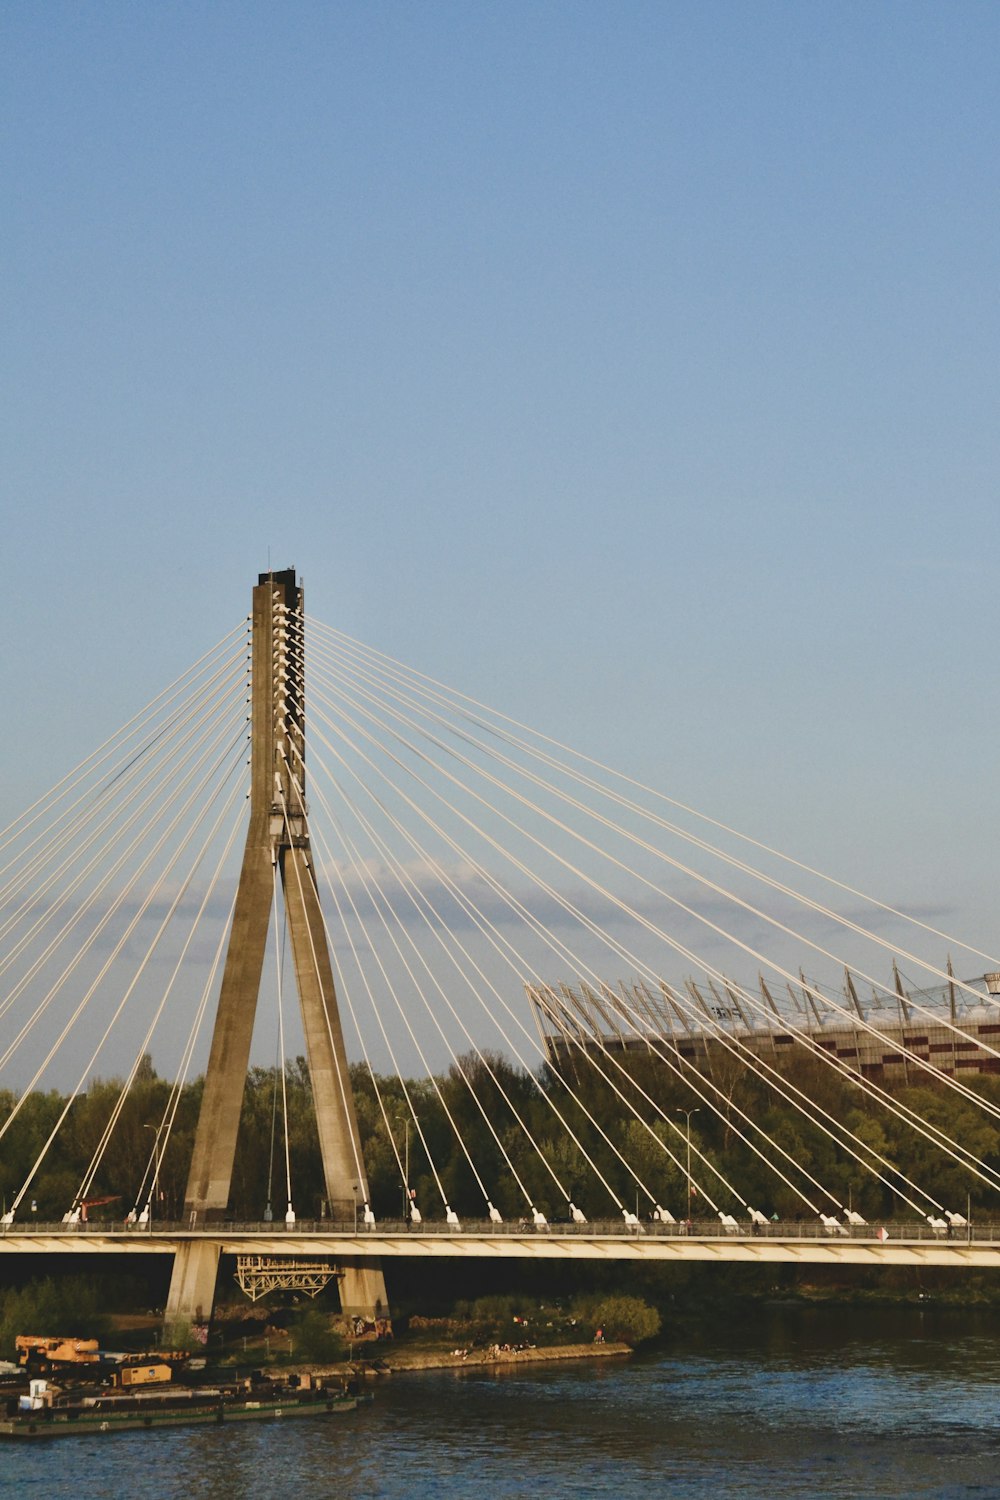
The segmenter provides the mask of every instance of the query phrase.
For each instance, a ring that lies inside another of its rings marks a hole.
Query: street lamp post
[[[166,1123],[162,1121],[157,1125],[145,1124],[143,1128],[155,1131],[153,1158],[153,1177],[148,1219],[148,1223],[151,1230],[155,1202],[157,1198],[159,1178],[159,1172],[161,1163],[160,1144],[160,1137]]]
[[[393,1123],[398,1127],[401,1123],[404,1128],[404,1143],[403,1184],[402,1199],[404,1224],[409,1220],[410,1200],[410,1117],[404,1117],[403,1121],[397,1120]]]
[[[694,1113],[700,1112],[699,1108],[685,1109],[677,1107],[675,1112],[686,1115],[686,1130],[687,1164],[686,1170],[687,1180],[687,1223],[691,1224],[692,1194],[691,1155],[691,1118]]]
[[[358,1220],[358,1202],[359,1184],[353,1184],[352,1189],[354,1200],[354,1233],[357,1234]]]

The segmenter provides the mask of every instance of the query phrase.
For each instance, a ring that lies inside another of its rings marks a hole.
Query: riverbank
[[[454,1347],[448,1350],[439,1349],[429,1350],[401,1347],[397,1350],[381,1352],[377,1361],[358,1360],[353,1367],[361,1373],[375,1375],[430,1370],[509,1366],[577,1360],[587,1360],[630,1357],[634,1351],[627,1344],[610,1342],[601,1343],[515,1347],[493,1345],[477,1348]]]
[[[291,1375],[317,1377],[349,1383],[359,1379],[373,1381],[396,1375],[429,1371],[521,1367],[531,1365],[630,1358],[635,1351],[626,1343],[606,1342],[513,1348],[495,1345],[478,1348],[425,1349],[401,1347],[393,1350],[380,1347],[378,1354],[356,1358],[348,1362],[315,1364],[303,1362],[299,1365],[264,1366],[263,1373],[269,1377],[286,1379]]]

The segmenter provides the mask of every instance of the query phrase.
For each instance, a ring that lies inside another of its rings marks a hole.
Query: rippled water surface
[[[336,1495],[407,1500],[458,1497],[617,1496],[738,1497],[996,1497],[1000,1500],[1000,1321],[962,1312],[774,1309],[720,1328],[676,1335],[658,1353],[635,1360],[488,1373],[400,1375],[377,1385],[374,1404],[350,1416],[315,1421],[74,1439],[1,1450],[3,1495],[128,1497],[137,1500],[171,1497],[289,1496],[299,1500]]]

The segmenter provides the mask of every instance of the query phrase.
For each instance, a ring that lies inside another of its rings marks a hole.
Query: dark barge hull
[[[358,1402],[354,1396],[328,1397],[304,1401],[272,1399],[258,1402],[214,1402],[208,1405],[194,1404],[190,1407],[166,1407],[156,1410],[131,1408],[126,1410],[110,1408],[59,1409],[43,1412],[24,1412],[12,1417],[0,1417],[0,1439],[42,1439],[85,1434],[109,1434],[123,1431],[161,1429],[195,1425],[227,1425],[238,1422],[325,1416],[346,1413],[356,1409]]]

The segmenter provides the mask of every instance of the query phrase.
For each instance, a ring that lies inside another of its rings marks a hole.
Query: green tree
[[[661,1329],[661,1319],[658,1311],[642,1299],[634,1296],[613,1294],[587,1300],[580,1306],[580,1321],[595,1333],[600,1329],[606,1341],[626,1343],[633,1347],[656,1337]]]

